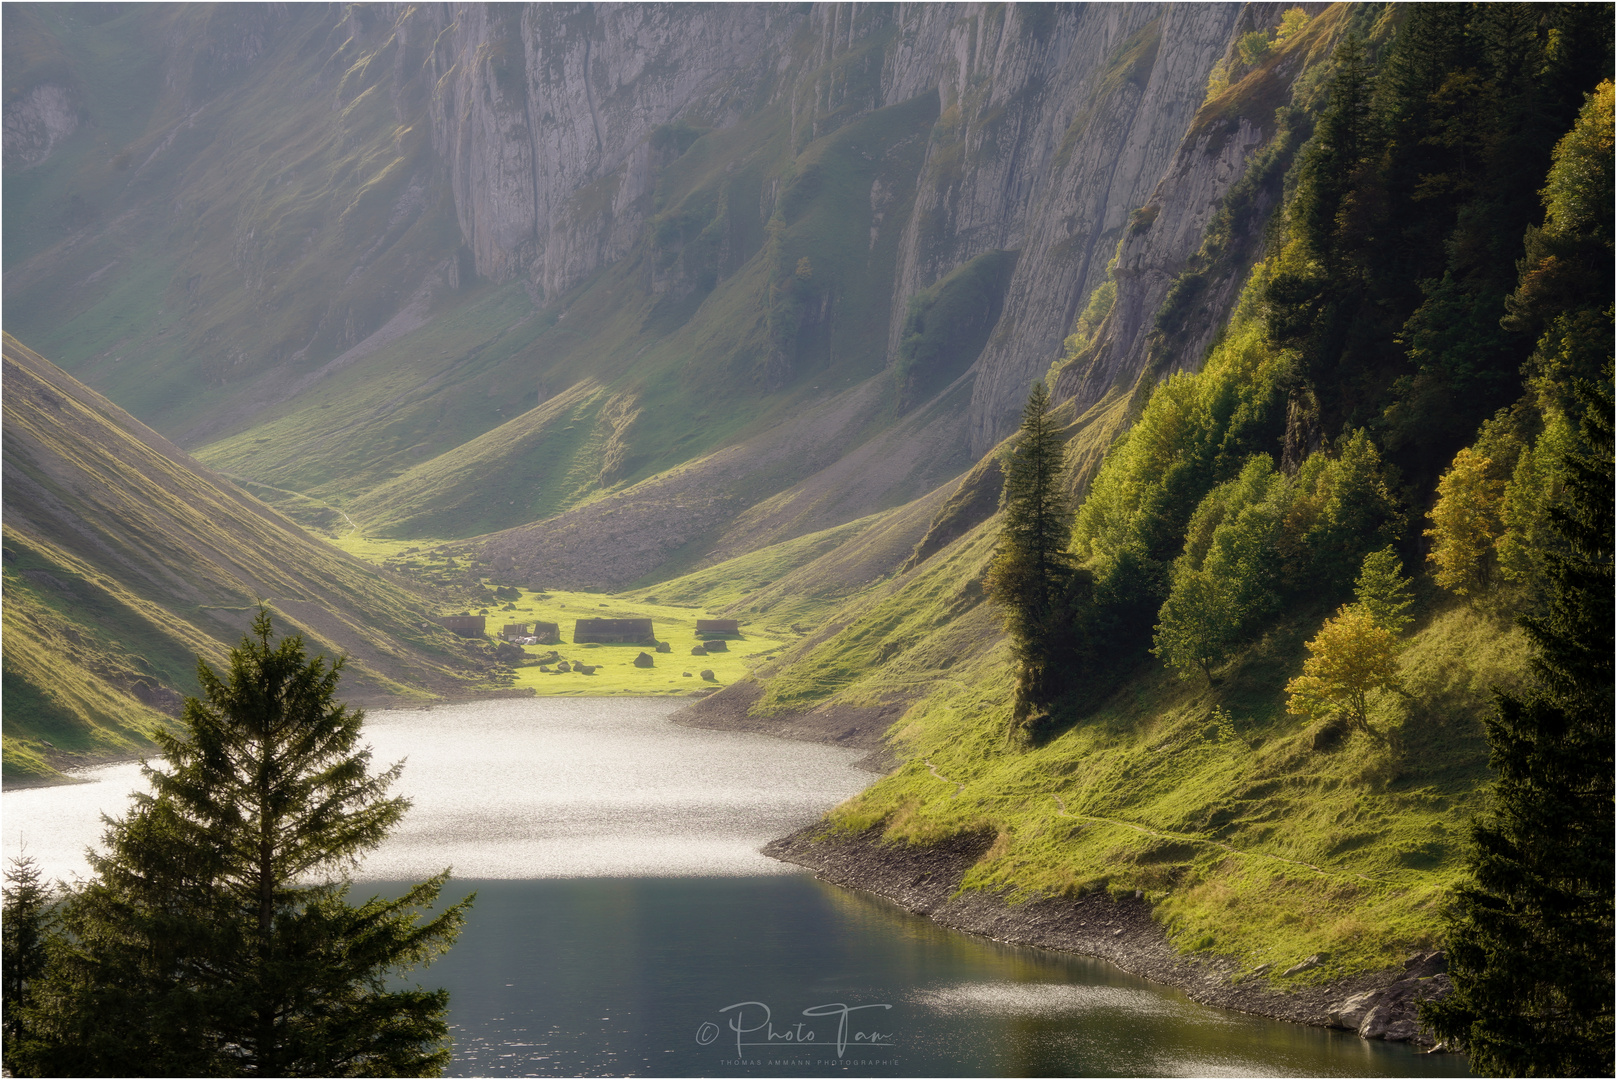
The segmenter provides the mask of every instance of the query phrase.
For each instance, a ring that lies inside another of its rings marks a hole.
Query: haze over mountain
[[[482,665],[470,647],[429,620],[444,597],[429,597],[310,536],[294,523],[203,467],[163,438],[6,334],[4,354],[5,775],[50,774],[43,760],[140,749],[144,732],[178,711],[182,693],[196,692],[196,656],[218,663],[248,628],[260,602],[274,606],[286,631],[303,633],[313,650],[349,656],[349,690],[358,697],[418,697],[463,688]]]
[[[1260,100],[1197,116],[1210,71],[1240,35],[1279,19],[1280,5],[1024,6],[412,7],[14,8],[7,18],[6,307],[12,331],[220,470],[339,503],[377,535],[467,537],[550,518],[549,526],[489,542],[488,559],[548,583],[614,585],[811,531],[905,502],[964,470],[1011,429],[1029,384],[1045,373],[1128,229],[1131,259],[1173,266],[1193,250],[1220,197],[1273,125],[1274,98],[1332,34],[1328,25],[1270,65]],[[1130,388],[1145,364],[1138,341],[1166,277],[1116,320],[1120,356],[1066,387],[1088,403]],[[612,540],[612,560],[579,549],[567,536]],[[1195,361],[1194,341],[1170,365]]]

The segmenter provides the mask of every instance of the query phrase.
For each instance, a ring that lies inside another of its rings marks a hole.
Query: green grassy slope
[[[4,347],[5,607],[7,702],[5,721],[7,775],[40,769],[50,741],[63,754],[127,747],[155,720],[152,707],[173,711],[181,695],[195,691],[194,661],[198,653],[214,661],[244,632],[260,600],[276,610],[282,629],[304,633],[312,649],[350,656],[349,689],[361,693],[424,696],[432,689],[462,688],[480,663],[460,640],[425,622],[436,601],[319,542],[269,508],[209,473],[167,441],[6,334]]]
[[[1391,964],[1434,941],[1436,905],[1461,870],[1464,822],[1475,809],[1488,772],[1480,719],[1492,686],[1515,682],[1526,668],[1522,636],[1468,609],[1438,607],[1428,612],[1401,659],[1405,694],[1382,696],[1371,715],[1377,736],[1356,733],[1334,742],[1321,724],[1307,725],[1285,714],[1283,682],[1300,670],[1303,644],[1325,612],[1296,612],[1278,624],[1212,688],[1149,665],[1079,724],[1041,748],[1026,752],[1009,741],[1011,657],[1002,645],[938,681],[891,732],[907,761],[901,769],[831,815],[832,824],[855,830],[880,824],[894,841],[929,842],[961,832],[992,832],[997,843],[968,876],[967,887],[1012,890],[1017,897],[1071,894],[1088,890],[1145,891],[1181,949],[1214,951],[1278,972],[1318,952],[1329,961],[1300,978],[1312,980]]]

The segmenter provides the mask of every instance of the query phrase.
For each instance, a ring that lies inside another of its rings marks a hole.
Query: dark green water
[[[1232,1075],[1467,1076],[1462,1059],[1211,1009],[1094,960],[1001,945],[947,931],[872,897],[827,886],[806,874],[768,877],[497,880],[455,883],[455,898],[475,889],[479,896],[465,933],[450,954],[419,975],[424,985],[450,988],[456,1075],[891,1076]],[[850,1007],[842,1048],[837,1040],[841,1004]]]

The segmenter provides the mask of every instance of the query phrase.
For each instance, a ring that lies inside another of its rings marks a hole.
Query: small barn
[[[574,643],[629,644],[656,644],[652,619],[578,619],[575,624]]]
[[[553,622],[537,621],[534,625],[533,635],[537,644],[555,645],[561,642],[559,625]]]
[[[527,627],[527,623],[517,623],[515,624],[505,624],[502,628],[501,634],[507,641],[528,636]]]
[[[485,636],[485,616],[448,616],[439,618],[439,623],[459,636],[470,638],[480,638]]]
[[[734,635],[739,636],[740,632],[738,620],[730,619],[697,619],[696,624],[696,630],[699,635],[708,633]]]

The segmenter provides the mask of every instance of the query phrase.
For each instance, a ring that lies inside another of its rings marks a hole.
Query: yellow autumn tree
[[[1449,470],[1439,480],[1437,501],[1429,515],[1433,526],[1423,534],[1433,539],[1433,547],[1427,558],[1437,566],[1436,582],[1459,595],[1487,581],[1493,560],[1496,540],[1503,530],[1500,515],[1504,486],[1502,479],[1492,475],[1492,459],[1466,447],[1458,452]]]
[[[1395,632],[1379,624],[1369,611],[1357,604],[1342,607],[1335,617],[1328,619],[1316,636],[1306,644],[1311,656],[1305,661],[1303,674],[1287,683],[1289,713],[1310,718],[1337,713],[1368,732],[1367,699],[1371,691],[1398,687],[1397,659],[1399,648]]]

